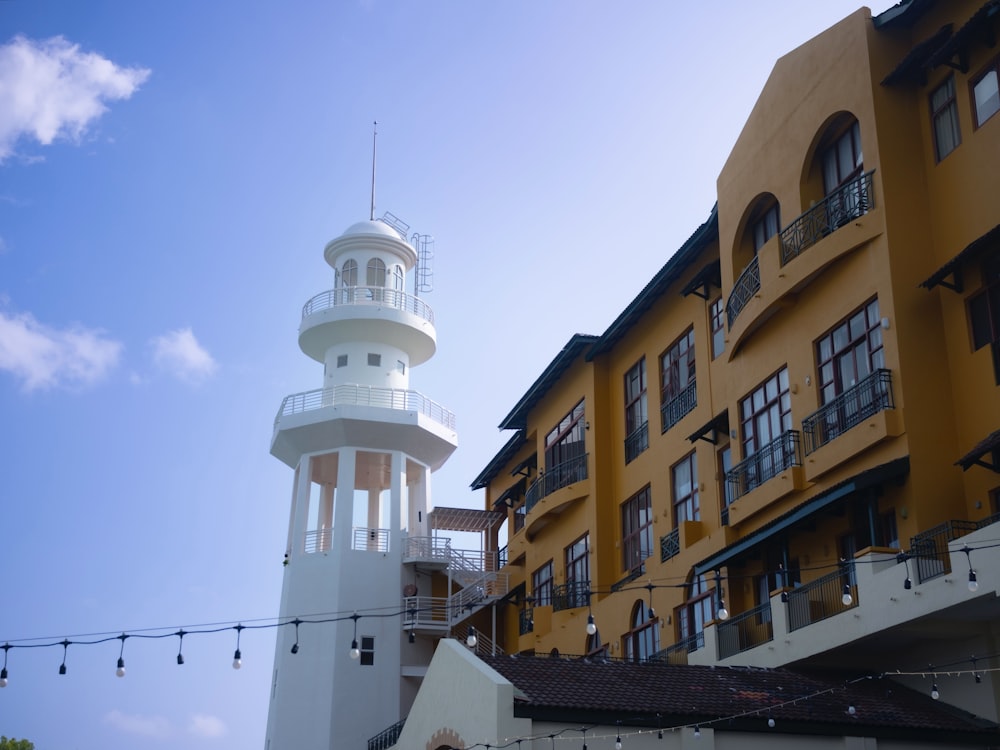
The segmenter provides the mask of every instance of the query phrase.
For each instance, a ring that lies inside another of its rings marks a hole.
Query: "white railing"
[[[452,616],[456,620],[462,619],[466,613],[475,609],[498,597],[505,596],[509,590],[509,576],[505,573],[487,573],[463,588],[451,597]]]
[[[403,629],[408,630],[416,627],[437,626],[444,628],[450,626],[451,620],[451,610],[449,597],[412,596],[403,598],[403,607],[404,611],[402,617]]]
[[[456,428],[455,415],[440,405],[416,391],[354,384],[345,384],[333,387],[293,394],[285,397],[275,419],[276,426],[281,417],[331,406],[350,405],[370,406],[422,413],[442,425],[452,430]]]
[[[398,290],[376,286],[355,286],[340,288],[323,292],[313,297],[303,306],[302,315],[303,319],[315,313],[336,307],[361,305],[392,308],[407,311],[432,324],[434,323],[434,315],[432,310],[422,299]]]
[[[404,541],[403,558],[410,560],[429,560],[443,562],[448,562],[452,559],[451,542],[450,538],[436,537],[406,537]]]
[[[309,554],[318,552],[329,551],[332,545],[333,533],[333,528],[322,528],[306,532],[304,539],[304,553]]]
[[[389,529],[355,527],[353,530],[353,536],[352,549],[360,551],[370,551],[385,552],[389,551]]]

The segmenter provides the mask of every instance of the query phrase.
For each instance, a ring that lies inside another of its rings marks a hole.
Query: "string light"
[[[845,583],[843,589],[842,602],[845,607],[849,606],[853,603],[853,599],[849,582]]]
[[[70,641],[64,639],[61,643],[64,649],[63,659],[58,671],[59,675],[64,675],[67,673],[66,660],[68,649],[68,645],[70,645]]]
[[[591,606],[591,592],[588,588],[586,592],[586,598],[588,610],[588,617],[586,627],[586,633],[590,636],[595,635],[598,631],[592,611]]]
[[[475,628],[473,626],[469,626],[466,639],[466,644],[470,649],[474,649],[477,645],[478,641]]]
[[[696,739],[700,738],[701,734],[699,725],[696,725],[694,729],[694,735],[693,735]],[[662,731],[660,734],[660,738],[662,738]]]
[[[234,670],[239,670],[242,665],[242,657],[240,647],[240,641],[241,633],[244,628],[243,624],[237,624],[234,628],[237,633],[237,640],[233,658],[232,666]]]
[[[615,750],[622,750],[622,746],[621,733],[620,728],[622,723],[620,719],[617,723],[618,729],[615,744]]]
[[[4,651],[4,660],[2,669],[0,669],[0,688],[4,688],[7,687],[8,681],[8,677],[7,662],[8,652],[11,647],[10,643],[5,643],[2,647]]]
[[[182,628],[176,633],[179,638],[179,644],[178,653],[176,659],[177,665],[184,665],[184,658],[182,653],[183,639],[185,632]]]
[[[358,660],[360,657],[360,649],[358,648],[357,633],[357,622],[360,616],[355,611],[351,616],[353,623],[354,632],[350,652],[349,650],[349,655],[352,660]]]
[[[775,724],[775,722],[774,718],[769,716],[767,720],[767,726],[770,728],[774,728]]]
[[[852,717],[856,715],[856,709],[855,705],[851,704],[848,707],[847,711],[848,715],[852,716]]]
[[[125,662],[123,656],[125,641],[129,636],[123,633],[118,637],[121,641],[120,653],[117,662],[116,671],[115,673],[117,677],[122,678],[126,675]]]
[[[719,570],[715,570],[715,580],[716,590],[718,594],[718,603],[717,616],[719,620],[727,620],[729,616],[729,613],[725,606],[722,590],[721,579],[721,574]]]
[[[299,626],[301,621],[297,617],[291,622],[294,626],[295,630],[295,641],[290,649],[290,653],[294,655],[299,652]]]
[[[654,619],[655,615],[655,611],[653,607],[652,598],[652,593],[654,588],[655,588],[651,581],[649,581],[646,586],[649,594],[648,617],[647,619],[650,620]]]
[[[977,579],[977,575],[971,564],[971,553],[972,549],[967,545],[962,547],[961,552],[965,553],[969,567],[968,582],[968,588],[970,592],[976,592],[979,586]]]

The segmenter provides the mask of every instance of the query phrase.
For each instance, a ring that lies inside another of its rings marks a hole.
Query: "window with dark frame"
[[[651,617],[646,605],[642,600],[637,600],[633,606],[630,621],[630,629],[622,638],[623,657],[626,661],[635,662],[645,662],[659,650],[658,621],[655,615]]]
[[[821,404],[826,405],[878,369],[884,368],[884,350],[878,299],[875,298],[853,312],[817,341],[816,347],[818,382]]]
[[[765,381],[740,402],[740,412],[743,456],[748,457],[779,437],[785,432],[792,429],[791,405],[787,367],[782,367],[779,371]]]
[[[368,353],[367,358],[367,362],[369,366],[374,366],[376,367],[381,365],[381,355],[377,353]]]
[[[622,517],[622,536],[623,566],[626,571],[636,571],[650,555],[652,551],[652,514],[650,489],[648,485],[621,505]]]
[[[694,383],[696,374],[694,329],[691,327],[661,355],[660,361],[661,373],[661,395],[662,403],[668,403],[678,396],[690,385]]]
[[[625,450],[626,464],[648,448],[648,432],[642,432],[648,429],[647,390],[645,357],[641,357],[626,373],[624,377],[624,389],[626,432],[626,441]]]
[[[360,644],[360,665],[369,665],[369,666],[374,664],[374,658],[375,640],[374,636],[362,636]]]
[[[568,603],[570,607],[586,607],[590,582],[589,567],[589,532],[578,539],[564,550],[565,560],[567,595],[570,600]]]
[[[585,454],[584,431],[584,400],[581,400],[548,434],[546,438],[546,452],[545,457],[546,467],[549,471],[554,467]]]
[[[987,67],[973,78],[970,82],[974,121],[977,128],[981,126],[989,119],[1000,110],[1000,56],[991,62]]]
[[[983,283],[981,288],[970,296],[967,301],[967,308],[972,340],[972,348],[974,352],[987,345],[991,346],[995,381],[1000,386],[1000,251],[983,264]]]
[[[771,237],[777,234],[779,230],[779,206],[775,201],[751,224],[751,235],[753,242],[755,256]]]
[[[710,317],[710,327],[712,339],[712,355],[713,359],[718,357],[724,351],[725,345],[725,303],[722,297],[719,297],[711,304],[709,313]]]
[[[532,589],[534,600],[534,606],[546,606],[552,604],[553,588],[553,561],[549,560],[532,574]]]
[[[720,498],[722,499],[721,516],[721,521],[722,525],[729,525],[729,505],[736,499],[734,488],[731,483],[727,481],[727,475],[732,468],[732,454],[731,447],[728,443],[718,450],[718,474],[720,486]]]
[[[348,363],[348,355],[344,354],[337,356],[336,364],[337,368],[347,367]]]
[[[676,611],[676,617],[679,640],[692,639],[688,646],[688,651],[694,651],[703,644],[698,636],[702,633],[706,624],[714,619],[713,603],[714,599],[714,589],[710,588],[705,575],[694,577],[690,583],[686,585],[687,595],[686,601]]]
[[[692,452],[671,468],[672,487],[675,525],[679,525],[683,521],[700,521],[700,512],[696,452]]]
[[[824,194],[828,196],[839,188],[862,174],[863,168],[863,158],[860,134],[860,125],[855,119],[850,126],[822,153],[821,160]]]
[[[936,160],[941,161],[961,143],[957,103],[955,92],[954,76],[950,76],[932,92],[929,98]]]

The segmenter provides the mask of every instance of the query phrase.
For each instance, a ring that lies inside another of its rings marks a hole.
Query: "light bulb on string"
[[[700,730],[700,726],[696,725],[694,729],[694,737],[696,738],[700,738],[701,734]]]
[[[931,690],[930,695],[933,700],[939,700],[940,694],[936,682],[933,682]]]
[[[769,717],[767,720],[767,724],[769,728],[774,728],[775,724],[775,721],[773,717]]]
[[[179,647],[177,656],[176,661],[178,665],[184,665],[184,658],[182,652],[183,640],[183,636],[187,633],[181,628],[176,634],[179,638]]]
[[[652,598],[652,592],[654,588],[652,581],[648,581],[646,585],[649,595],[649,602],[648,606],[647,619],[652,621],[655,617],[655,611],[653,607]]]
[[[471,649],[475,648],[478,642],[475,628],[473,626],[469,626],[467,633],[466,643],[467,647]]]
[[[357,622],[360,616],[356,612],[351,615],[351,619],[353,620],[353,637],[350,652],[349,650],[349,655],[352,660],[358,660],[360,657],[360,649],[358,648],[357,633]]]
[[[851,591],[850,583],[845,583],[843,589],[842,602],[845,607],[849,606],[853,603],[853,599]]]
[[[295,641],[290,649],[290,653],[294,655],[299,652],[298,633],[299,625],[302,621],[296,617],[292,622],[295,628]]]
[[[972,568],[971,561],[971,554],[972,548],[966,545],[960,550],[966,554],[969,567],[968,584],[968,588],[970,592],[976,592],[979,586],[978,584],[976,571]]]
[[[11,647],[9,643],[5,643],[2,647],[4,651],[4,657],[3,666],[0,670],[0,688],[5,688],[8,684],[8,677],[7,660],[8,652]]]
[[[621,732],[620,728],[622,723],[620,720],[615,723],[619,726],[616,735],[615,750],[621,750],[622,748]]]
[[[727,620],[729,616],[729,612],[725,605],[722,588],[720,570],[715,570],[715,586],[718,600],[717,617],[720,620]]]
[[[68,646],[72,643],[65,639],[60,643],[64,648],[64,652],[63,659],[58,671],[59,675],[65,675],[67,672],[66,661]]]
[[[589,613],[586,628],[587,634],[592,636],[597,633],[597,627],[593,615]]]
[[[851,703],[848,707],[847,712],[850,716],[855,716],[856,714],[856,707],[852,704]]]
[[[239,670],[242,665],[242,656],[240,648],[240,643],[241,631],[246,627],[239,624],[233,628],[237,631],[237,640],[236,647],[233,658],[232,666],[234,670]]]
[[[904,564],[906,575],[904,582],[904,589],[909,591],[912,587],[912,581],[909,573],[908,562],[909,557],[907,553],[903,552],[897,553],[897,564],[900,563]]]
[[[117,662],[115,675],[120,678],[124,677],[126,673],[125,664],[123,653],[125,641],[128,637],[124,632],[121,635],[117,637],[121,642],[120,653]]]

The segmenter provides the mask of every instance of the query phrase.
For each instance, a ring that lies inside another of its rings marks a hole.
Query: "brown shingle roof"
[[[604,724],[617,715],[623,724],[667,727],[698,723],[719,730],[761,728],[768,715],[788,731],[841,734],[849,727],[862,728],[867,735],[916,731],[923,735],[963,733],[1000,744],[997,727],[885,678],[857,679],[779,669],[738,668],[654,663],[643,664],[561,657],[501,656],[481,658],[521,691],[516,713],[554,721],[575,721],[585,714]],[[857,709],[853,716],[847,712],[851,704]]]

